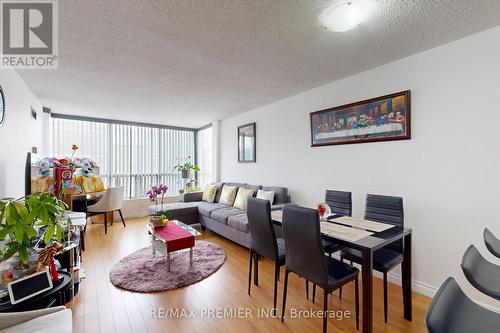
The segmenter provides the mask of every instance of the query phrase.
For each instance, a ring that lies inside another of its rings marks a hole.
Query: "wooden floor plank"
[[[108,233],[104,234],[103,224],[93,224],[87,227],[86,242],[87,248],[83,255],[84,260],[82,264],[86,271],[86,279],[82,282],[79,294],[68,306],[73,310],[73,321],[75,332],[141,332],[190,332],[208,333],[227,332],[321,332],[322,320],[317,318],[291,318],[292,309],[299,311],[322,311],[322,290],[318,288],[315,303],[305,298],[305,281],[294,274],[290,274],[287,301],[287,310],[284,325],[279,319],[265,316],[272,306],[274,266],[272,261],[265,259],[259,260],[259,286],[252,285],[251,295],[247,295],[248,267],[248,250],[209,231],[203,233],[200,238],[220,245],[226,252],[226,261],[220,269],[208,278],[190,286],[159,293],[142,294],[124,291],[113,286],[109,280],[109,272],[116,261],[133,252],[149,245],[149,238],[146,233],[146,218],[127,219],[127,227],[117,223],[108,227]],[[382,280],[374,278],[374,332],[426,332],[423,319],[430,301],[428,297],[413,293],[414,317],[412,323],[403,319],[401,287],[393,284],[389,284],[389,322],[384,324],[383,311]],[[354,317],[354,285],[350,284],[344,288],[342,301],[339,299],[337,291],[328,297],[329,309],[337,311],[351,311],[351,318],[339,320],[328,319],[328,332],[356,332]],[[177,318],[155,318],[151,312],[155,310],[168,308],[194,310],[196,315],[195,319]],[[231,318],[219,319],[208,316],[207,309],[236,310],[249,311],[251,316],[239,316]],[[284,271],[282,266],[281,279],[278,284],[278,312],[281,313]]]

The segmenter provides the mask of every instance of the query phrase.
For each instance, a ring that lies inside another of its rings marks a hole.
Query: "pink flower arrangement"
[[[168,186],[161,184],[157,186],[153,186],[146,194],[148,198],[152,203],[153,201],[157,207],[158,205],[158,201],[160,198],[160,207],[163,207],[163,203],[165,194],[168,192]]]

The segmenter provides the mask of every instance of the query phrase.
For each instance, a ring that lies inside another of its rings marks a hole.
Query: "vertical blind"
[[[198,174],[198,184],[202,190],[205,186],[205,185],[215,181],[213,172],[212,167],[212,142],[213,134],[212,127],[208,127],[197,132],[197,162],[201,170]]]
[[[144,197],[146,192],[151,186],[163,183],[169,187],[169,194],[177,194],[182,185],[179,173],[172,170],[179,160],[194,155],[194,131],[177,129],[151,127],[140,125],[101,122],[59,118],[52,118],[51,125],[52,134],[51,155],[58,157],[63,157],[71,154],[71,144],[77,144],[79,148],[77,155],[95,160],[100,169],[100,173],[107,186],[124,186],[125,197],[132,198]]]

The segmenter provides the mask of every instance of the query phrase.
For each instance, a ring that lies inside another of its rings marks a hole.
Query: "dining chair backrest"
[[[500,300],[500,267],[492,263],[485,259],[474,245],[470,245],[464,254],[462,259],[461,266],[463,272],[468,281],[477,289],[485,294],[498,300]]]
[[[92,212],[108,212],[115,211],[121,209],[123,200],[124,191],[124,187],[109,187],[106,191],[102,198],[94,205],[88,207],[88,210]]]
[[[367,194],[366,198],[365,219],[378,222],[390,224],[400,227],[404,227],[404,221],[403,198],[399,197],[381,195]],[[401,253],[403,252],[403,241],[401,240],[384,247]]]
[[[283,211],[283,232],[285,241],[286,253],[286,265],[288,270],[297,273],[305,279],[321,286],[327,285],[328,275],[325,256],[321,236],[319,222],[319,215],[317,210],[311,209],[289,204],[285,204]]]
[[[351,192],[332,190],[326,190],[325,197],[325,202],[330,208],[332,214],[347,216],[352,216],[352,194]]]
[[[272,259],[276,260],[278,256],[278,250],[275,232],[272,223],[271,216],[270,201],[249,197],[247,204],[247,214],[250,234],[251,242],[251,249],[261,255]]]
[[[430,333],[446,333],[450,332],[457,333],[486,332],[500,332],[500,314],[489,310],[482,307],[467,297],[454,279],[450,276],[440,288],[434,297],[430,305],[425,319],[427,328]]]
[[[484,238],[485,244],[489,251],[494,255],[499,258],[500,258],[500,239],[496,238],[494,234],[488,229],[486,227],[483,234]]]

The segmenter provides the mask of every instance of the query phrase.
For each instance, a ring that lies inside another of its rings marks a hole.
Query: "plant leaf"
[[[44,234],[44,241],[47,245],[52,238],[54,234],[55,229],[55,225],[51,225],[49,226],[48,226]]]
[[[2,259],[5,261],[12,257],[17,251],[18,249],[17,243],[11,242],[5,245],[5,246],[7,249],[3,255]]]
[[[25,234],[24,228],[21,226],[17,226],[14,231],[14,235],[16,239],[16,241],[20,244],[22,244],[23,240],[23,238]]]

